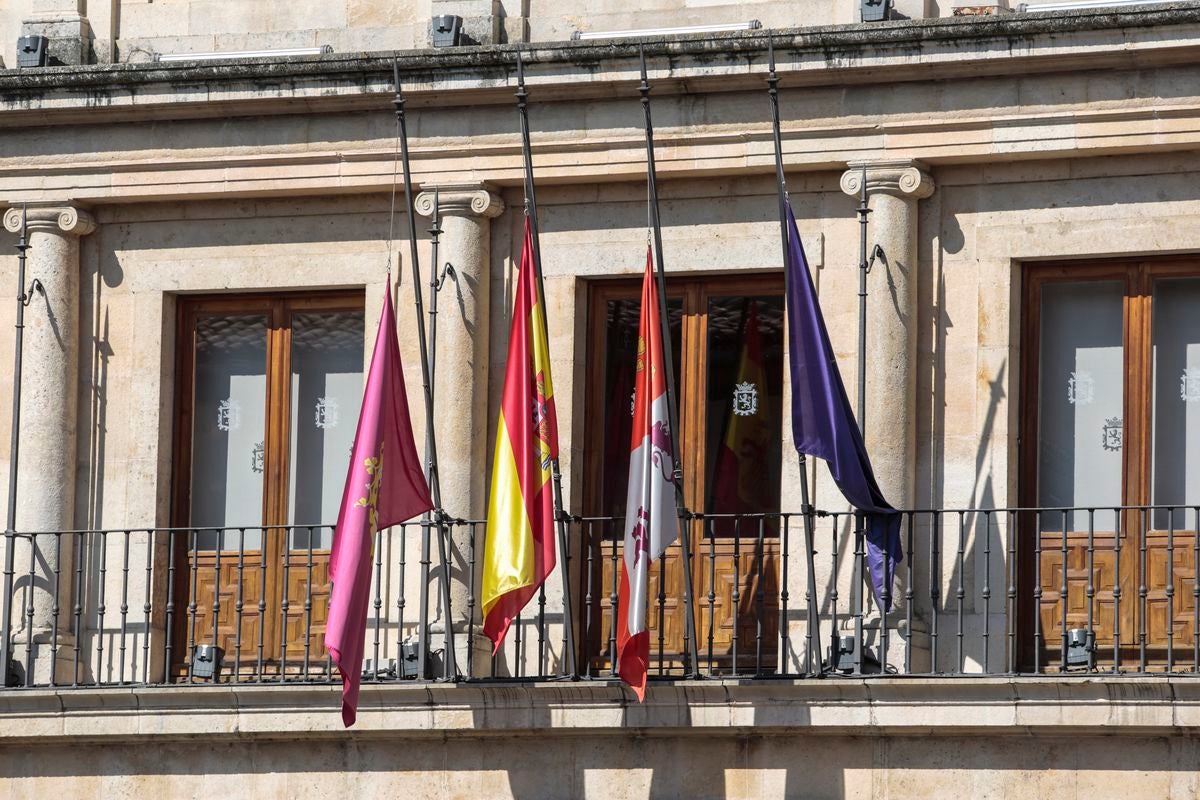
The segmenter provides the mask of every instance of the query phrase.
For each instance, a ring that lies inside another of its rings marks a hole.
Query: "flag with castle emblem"
[[[431,509],[433,505],[414,442],[396,330],[389,279],[387,287],[330,557],[331,595],[324,643],[343,678],[342,719],[347,728],[355,723],[358,702],[371,582],[372,552],[377,531],[402,522]]]
[[[532,224],[527,217],[520,268],[516,288],[500,417],[497,430],[484,552],[482,583],[483,630],[498,651],[510,625],[554,568],[556,562],[551,461],[557,457],[557,430],[543,302],[540,295],[533,253]]]
[[[634,406],[623,549],[619,588],[617,652],[618,674],[637,694],[639,701],[644,700],[649,660],[649,637],[647,621],[649,567],[678,536],[678,520],[675,502],[675,489],[661,320],[658,295],[648,250],[643,284],[636,365]]]

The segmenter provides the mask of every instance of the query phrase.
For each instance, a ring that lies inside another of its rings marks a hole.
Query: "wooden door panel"
[[[666,573],[665,598],[662,604],[663,630],[663,656],[671,663],[677,663],[683,650],[684,616],[682,559],[677,546],[672,546],[664,556],[653,564],[648,575],[649,600],[647,618],[651,652],[650,671],[654,675],[658,664],[659,642],[659,590],[664,563]],[[599,638],[596,643],[600,657],[596,663],[603,669],[610,665],[609,642],[612,635],[613,611],[611,597],[614,576],[611,541],[605,547],[607,557],[603,559],[601,573],[604,592],[600,603]],[[623,545],[617,544],[617,568],[623,555]]]
[[[1170,630],[1170,644],[1175,648],[1186,647],[1190,650],[1194,640],[1195,622],[1195,600],[1194,589],[1195,565],[1194,532],[1175,532],[1172,537],[1172,548],[1168,558],[1167,532],[1154,531],[1147,534],[1146,606],[1148,647],[1167,648]],[[1168,595],[1167,586],[1173,589]]]
[[[312,553],[311,576],[307,553],[293,553],[287,557],[287,606],[285,630],[286,656],[289,662],[289,670],[303,668],[307,656],[309,669],[323,666],[327,652],[324,645],[324,637],[328,616],[331,582],[329,576],[329,556],[328,552]],[[373,629],[373,614],[369,611],[367,636],[371,638]]]
[[[727,541],[717,542],[715,556],[707,545],[699,562],[702,566],[697,594],[700,662],[725,669],[733,666],[735,619],[737,635],[737,671],[753,670],[757,667],[773,668],[777,660],[779,601],[779,550],[777,541],[766,540],[760,560],[756,542],[742,545],[735,560],[733,543]],[[760,575],[763,595],[761,601],[761,635],[759,629],[759,597]],[[760,634],[762,645],[762,664],[757,664],[757,651]],[[736,604],[734,600],[735,587],[738,595]]]
[[[208,552],[193,556],[195,611],[184,620],[183,634],[188,644],[216,644],[224,653],[222,670],[227,673],[236,667],[241,674],[256,667],[261,634],[264,645],[269,647],[269,633],[263,630],[264,620],[259,610],[263,584],[263,572],[259,553],[245,553],[239,581],[238,552],[221,553],[219,568],[216,553]],[[185,674],[192,650],[183,647],[177,664]],[[217,604],[216,635],[214,641],[214,600]],[[270,607],[264,610],[269,619]]]
[[[1181,658],[1180,647],[1192,651],[1195,631],[1195,565],[1194,532],[1175,532],[1169,570],[1165,532],[1149,532],[1146,537],[1146,596],[1144,606],[1145,633],[1150,666],[1165,661],[1168,642],[1176,649],[1176,662]],[[1062,561],[1060,534],[1043,534],[1040,585],[1042,594],[1039,612],[1045,647],[1050,662],[1057,661],[1062,637]],[[1093,560],[1092,584],[1094,593],[1092,600],[1093,628],[1100,662],[1109,657],[1114,641],[1115,604],[1113,592],[1116,558],[1113,538],[1096,539]],[[1140,659],[1143,605],[1140,595],[1141,575],[1138,565],[1140,542],[1126,542],[1121,554],[1121,613],[1120,636],[1124,659]],[[1068,539],[1066,616],[1068,628],[1086,629],[1088,624],[1088,579],[1086,534],[1071,534]],[[1173,592],[1168,595],[1167,586],[1173,586]],[[1172,635],[1168,637],[1168,618]]]

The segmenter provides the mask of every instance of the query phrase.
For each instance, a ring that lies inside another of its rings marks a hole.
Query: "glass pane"
[[[779,510],[782,445],[783,299],[777,296],[719,297],[708,300],[708,322],[705,432],[707,460],[705,510],[712,513],[759,513]],[[735,523],[731,520],[717,520],[712,529],[719,535],[734,535]],[[738,535],[756,536],[757,523],[743,523]]]
[[[1117,281],[1046,284],[1042,290],[1039,387],[1038,505],[1044,507],[1116,506],[1122,503],[1123,391],[1123,284]],[[1115,530],[1115,514],[1096,512],[1096,531]],[[1075,512],[1067,522],[1073,530],[1087,530],[1087,512]],[[1043,530],[1061,530],[1061,515],[1043,515]]]
[[[256,526],[262,523],[266,397],[267,318],[262,315],[208,316],[197,320],[195,335],[195,384],[193,414],[190,523],[194,526]],[[196,540],[198,549],[214,549],[219,545],[217,532],[200,532]],[[226,531],[219,540],[223,549],[238,548],[238,531]],[[246,531],[245,548],[254,549],[261,547],[261,530]]]
[[[1200,504],[1200,278],[1176,278],[1155,280],[1152,299],[1153,337],[1151,504]],[[1168,526],[1168,510],[1154,512],[1154,527],[1164,531]],[[1185,512],[1181,509],[1174,512],[1175,530],[1185,529]]]
[[[632,407],[641,298],[609,301],[607,306],[606,327],[606,360],[604,366],[604,423],[602,508],[599,513],[605,516],[624,517],[625,510],[630,447]],[[680,388],[681,343],[683,299],[668,299],[667,303],[674,359],[675,386]]]
[[[333,526],[337,518],[360,409],[363,386],[364,315],[361,311],[294,314],[292,318],[291,371],[291,413],[289,479],[289,524]],[[326,550],[331,544],[331,528],[313,530],[312,547]],[[305,549],[309,546],[308,530],[297,530],[292,533],[290,548]]]

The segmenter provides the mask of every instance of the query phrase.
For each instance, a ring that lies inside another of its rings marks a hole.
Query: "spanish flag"
[[[551,463],[558,456],[557,434],[544,311],[533,255],[532,224],[526,218],[522,254],[516,290],[500,416],[497,430],[484,553],[482,585],[483,629],[498,651],[512,620],[521,611],[556,565]]]

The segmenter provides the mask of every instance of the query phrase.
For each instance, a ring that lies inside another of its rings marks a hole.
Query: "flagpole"
[[[674,471],[673,478],[675,489],[677,511],[681,524],[681,544],[685,599],[685,644],[690,662],[689,677],[699,677],[699,661],[695,627],[693,587],[690,550],[690,514],[686,507],[682,492],[682,470],[680,461],[673,348],[671,343],[658,200],[650,99],[651,86],[648,82],[644,48],[639,44],[641,82],[638,88],[644,112],[647,159],[647,174],[651,223],[653,233],[659,301],[660,320],[664,349],[665,380]]]
[[[398,59],[393,58],[394,96],[393,102],[399,130],[406,210],[409,226],[410,257],[424,399],[426,435],[426,475],[434,506],[434,520],[438,528],[438,543],[442,574],[440,584],[445,620],[445,646],[444,679],[457,675],[454,635],[450,606],[449,579],[449,561],[447,557],[444,530],[445,515],[441,502],[438,462],[434,429],[433,400],[430,364],[430,351],[427,343],[420,283],[420,273],[415,215],[405,113],[405,101],[402,92]],[[423,516],[422,533],[422,580],[420,602],[418,673],[423,680],[428,677],[427,655],[429,640],[428,617],[428,583],[430,516],[428,512]]]
[[[527,205],[526,212],[531,224],[532,254],[539,297],[542,307],[543,334],[549,347],[548,319],[541,258],[536,194],[534,181],[527,110],[527,91],[525,85],[522,54],[518,51],[517,56],[518,87],[515,93],[520,121],[524,170],[524,186]],[[564,665],[568,668],[563,677],[578,677],[575,647],[573,607],[567,562],[569,558],[569,542],[563,505],[562,478],[559,459],[557,453],[551,461],[553,506],[560,555],[559,560],[563,586],[564,646]]]
[[[788,199],[782,153],[778,91],[779,80],[776,70],[772,36],[768,36],[769,72],[767,80],[772,116],[781,241],[786,287],[789,281],[788,258],[788,232],[786,209]],[[801,509],[804,525],[808,589],[807,598],[807,622],[809,629],[808,642],[820,642],[819,617],[816,612],[816,584],[814,554],[813,508],[810,503],[806,455],[798,450],[798,458],[801,477]],[[813,662],[820,662],[810,645],[806,654],[806,672],[814,675]],[[785,295],[790,299],[790,292],[785,287]]]
[[[860,229],[858,348],[857,359],[857,413],[859,429],[865,444],[866,402],[866,367],[867,277],[871,267],[867,257],[868,217],[871,212],[868,201],[867,171],[864,163],[861,174],[860,201],[857,211]],[[862,562],[865,557],[865,516],[859,513],[854,516],[856,522],[854,560],[852,571],[851,596],[851,613],[854,619],[854,649],[852,661],[853,674],[861,674],[863,661],[864,571]]]
[[[3,578],[2,615],[0,623],[0,686],[7,686],[11,653],[12,604],[15,561],[17,491],[21,402],[24,311],[30,299],[25,287],[26,265],[26,252],[29,248],[27,230],[27,212],[23,207],[21,233],[16,248],[18,252],[18,280],[15,323],[15,350],[12,386],[12,419],[10,433],[10,445],[8,495],[5,537],[5,552]],[[30,676],[26,675],[26,682],[30,682]]]

